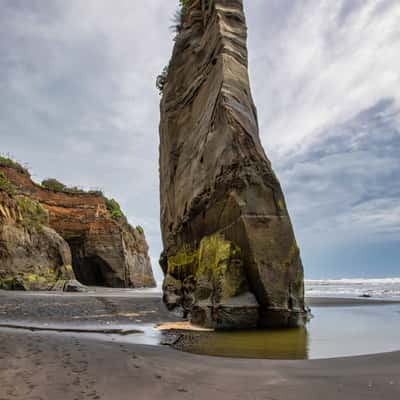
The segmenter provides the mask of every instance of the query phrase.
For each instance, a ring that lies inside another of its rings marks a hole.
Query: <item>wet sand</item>
[[[154,347],[139,345],[120,344],[53,335],[39,335],[34,333],[0,332],[0,399],[55,399],[59,400],[88,399],[130,400],[135,399],[253,399],[287,400],[316,399],[389,399],[394,400],[400,398],[400,352],[369,356],[326,360],[302,361],[280,361],[232,359],[201,356],[178,352],[166,347]]]
[[[281,361],[225,358],[202,356],[180,352],[165,346],[159,347],[91,339],[72,333],[66,334],[0,329],[0,400],[19,399],[107,399],[111,400],[136,399],[256,399],[284,400],[299,399],[400,399],[400,352],[396,352],[374,355],[322,360]],[[0,297],[0,322],[8,321],[67,322],[77,316],[84,316],[79,321],[84,324],[93,323],[93,319],[102,324],[107,322],[144,320],[148,322],[171,321],[176,319],[163,308],[159,296],[130,298],[107,296],[107,302],[94,296],[64,296],[13,294],[1,292]],[[325,302],[318,300],[319,304],[332,305],[333,299]],[[363,304],[371,299],[360,299]],[[345,305],[352,303],[346,298]]]

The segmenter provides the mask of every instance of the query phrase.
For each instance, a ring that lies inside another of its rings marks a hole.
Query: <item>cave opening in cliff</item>
[[[81,237],[77,237],[73,238],[69,238],[68,243],[69,243],[72,255],[72,266],[77,280],[81,283],[88,286],[113,287],[124,287],[124,281],[115,276],[114,272],[110,265],[101,257],[97,255],[93,255],[87,256],[85,251],[84,242]]]
[[[83,257],[73,263],[73,267],[75,274],[77,278],[81,283],[89,286],[112,287],[124,287],[124,282],[116,277],[115,277],[111,268],[108,263],[104,261],[101,257],[97,256],[92,256],[88,257]]]

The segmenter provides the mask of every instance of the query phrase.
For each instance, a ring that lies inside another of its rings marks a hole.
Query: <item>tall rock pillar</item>
[[[246,41],[247,33],[242,0],[191,0],[185,12],[176,40],[161,101],[160,146],[160,177],[161,223],[164,250],[159,261],[165,274],[163,289],[165,302],[170,309],[178,307],[196,323],[217,328],[281,327],[299,325],[305,320],[303,268],[281,187],[260,142],[256,110],[250,90]]]

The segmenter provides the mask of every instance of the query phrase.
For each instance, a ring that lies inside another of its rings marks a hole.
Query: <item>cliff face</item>
[[[71,263],[71,254],[68,244],[52,229],[48,227],[48,215],[38,203],[24,196],[11,196],[4,191],[0,189],[0,289],[20,289],[53,290],[58,284],[62,290],[63,281],[74,279]],[[5,176],[0,176],[1,181]]]
[[[106,206],[106,199],[99,193],[70,193],[48,190],[34,183],[27,174],[23,174],[12,168],[0,167],[0,169],[14,186],[17,192],[37,201],[47,211],[49,218],[49,226],[68,242],[72,255],[72,265],[77,279],[83,284],[116,287],[151,287],[155,286],[147,245],[143,232],[130,226],[124,217],[112,218]]]
[[[160,262],[165,274],[164,299],[169,308],[180,307],[197,323],[218,328],[240,328],[254,326],[284,326],[301,324],[304,319],[303,268],[280,184],[260,143],[256,110],[251,96],[247,66],[246,29],[242,0],[192,0],[183,18],[183,24],[177,36],[161,102],[160,145],[161,225],[164,249]]]

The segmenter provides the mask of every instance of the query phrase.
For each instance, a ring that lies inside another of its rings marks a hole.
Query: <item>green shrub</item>
[[[140,234],[144,235],[144,230],[142,226],[138,225],[137,227],[136,225],[136,229]]]
[[[57,192],[61,192],[65,190],[66,188],[66,186],[62,183],[56,179],[52,178],[47,178],[49,179],[46,179],[41,182],[41,186],[46,189],[51,190]]]
[[[115,199],[109,199],[105,197],[105,201],[106,207],[111,217],[111,218],[116,220],[124,217],[124,215],[118,203]]]
[[[19,172],[25,175],[30,176],[29,171],[19,163],[7,157],[0,156],[0,166],[14,169]]]
[[[76,186],[70,187],[67,186],[62,183],[56,179],[52,178],[47,178],[49,179],[46,179],[41,182],[41,186],[46,189],[51,190],[55,192],[72,193],[72,194],[77,193],[86,193],[95,194],[101,196],[104,194],[99,190],[92,190],[86,191],[83,189]]]
[[[156,81],[156,86],[160,93],[160,95],[163,93],[164,87],[167,81],[168,75],[169,66],[165,66],[161,74],[157,76]]]
[[[0,171],[0,190],[6,192],[8,195],[13,196],[15,193],[15,188],[14,186],[8,179],[5,175],[4,172]]]

